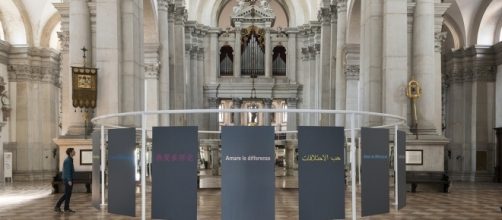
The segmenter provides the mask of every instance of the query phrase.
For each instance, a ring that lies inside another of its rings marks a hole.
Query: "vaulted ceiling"
[[[38,47],[52,47],[57,48],[57,38],[55,34],[59,29],[60,18],[52,3],[70,0],[0,0],[0,38],[12,44],[25,44]],[[445,17],[445,26],[452,37],[455,47],[466,47],[477,44],[484,45],[491,45],[501,41],[502,19],[502,0],[442,0],[447,3],[451,3],[451,7],[447,11]],[[218,26],[218,19],[223,9],[229,2],[233,4],[237,0],[185,0],[189,20],[195,20],[200,23],[210,26]],[[272,0],[282,7],[286,15],[289,26],[299,26],[313,20],[317,20],[317,13],[322,0]],[[350,43],[358,43],[359,36],[360,0],[348,0],[348,20],[349,24],[347,33]],[[156,8],[157,0],[143,0],[145,11],[145,31],[156,32]],[[153,38],[148,41],[154,41],[157,39]]]

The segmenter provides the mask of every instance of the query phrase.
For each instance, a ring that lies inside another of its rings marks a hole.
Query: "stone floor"
[[[435,189],[419,186],[416,193],[407,193],[407,206],[399,211],[395,210],[392,204],[394,196],[391,189],[391,211],[387,214],[361,218],[365,219],[470,219],[502,219],[502,184],[488,183],[466,183],[454,182],[450,189],[450,193],[442,193]],[[52,212],[53,206],[61,194],[51,194],[52,190],[49,182],[17,182],[12,184],[0,185],[0,220],[18,219],[22,220],[37,219],[139,219],[139,217],[133,218],[110,214],[103,210],[97,210],[91,206],[91,194],[83,193],[73,193],[70,207],[77,212],[69,214]],[[287,220],[298,219],[298,193],[296,179],[292,177],[279,177],[276,182],[276,220]],[[200,189],[198,193],[198,219],[213,220],[221,218],[220,203],[221,192],[218,188],[220,178],[205,176],[201,180],[201,186],[206,188]],[[351,209],[350,188],[346,194],[346,215],[347,219],[351,218]],[[137,197],[137,216],[140,216],[140,193]],[[147,217],[150,213],[149,204],[150,193],[147,193]],[[147,192],[151,191],[148,186]],[[358,200],[358,210],[360,205]]]

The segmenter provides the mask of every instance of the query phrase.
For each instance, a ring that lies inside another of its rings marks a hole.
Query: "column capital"
[[[337,0],[336,3],[337,10],[339,14],[347,12],[347,0]]]
[[[297,107],[297,106],[299,99],[296,97],[292,98],[286,98],[286,102],[288,106],[288,108],[296,109]]]
[[[496,65],[502,65],[502,42],[500,42],[498,43],[494,45],[493,45],[496,55]]]
[[[220,101],[220,99],[216,97],[208,97],[209,108],[210,107],[212,109],[218,108]]]
[[[62,52],[64,53],[65,52],[67,53],[69,50],[69,46],[70,36],[69,31],[60,31],[62,32],[57,32],[58,37],[60,42]]]
[[[232,99],[234,109],[240,109],[242,104],[242,98],[235,97],[233,98]]]
[[[270,98],[264,98],[263,100],[265,107],[266,108],[270,108],[272,104],[273,100]]]
[[[360,69],[359,65],[346,65],[345,67],[345,71],[346,79],[349,80],[359,80],[360,74]]]
[[[320,10],[318,12],[318,21],[322,23],[323,24],[330,24],[331,22],[331,13],[332,13],[329,7],[322,7],[324,8],[320,8]]]
[[[167,0],[158,0],[158,10],[161,11],[168,11],[169,3],[169,1]]]
[[[435,35],[435,52],[441,52],[441,50],[443,43],[446,39],[447,35],[447,32],[436,32]]]
[[[147,63],[144,65],[145,77],[147,79],[158,79],[159,77],[159,73],[160,67],[159,63]]]

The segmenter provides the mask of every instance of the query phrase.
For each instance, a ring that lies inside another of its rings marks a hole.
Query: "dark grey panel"
[[[388,129],[366,128],[361,128],[361,159],[361,200],[362,216],[366,216],[390,212],[389,211],[389,133]]]
[[[152,164],[152,219],[158,219],[181,220],[197,220],[197,170],[198,144],[197,127],[153,127]]]
[[[92,134],[92,173],[92,204],[95,208],[100,209],[101,197],[100,193],[101,181],[100,171],[101,159],[101,153],[100,146],[101,136],[100,131],[94,131]]]
[[[274,144],[274,131],[272,126],[261,127],[236,126],[234,127],[223,127],[221,136],[222,144],[222,220],[273,220],[275,217],[275,184],[274,163],[275,159]]]
[[[325,219],[345,219],[345,204],[344,157],[344,127],[298,127],[299,177],[299,212],[300,220]]]
[[[108,212],[116,214],[131,216],[135,217],[135,163],[134,159],[135,141],[136,141],[134,128],[127,128],[123,129],[113,129],[109,130],[108,139],[109,148],[108,153],[108,174],[109,178],[108,183]]]
[[[398,209],[400,209],[406,206],[406,194],[407,190],[406,179],[406,167],[405,162],[406,140],[406,133],[402,131],[398,131],[397,141],[398,145],[397,149],[398,161],[397,167],[398,179]]]

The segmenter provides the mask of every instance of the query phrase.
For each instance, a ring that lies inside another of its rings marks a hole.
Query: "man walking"
[[[64,160],[63,166],[63,170],[62,175],[65,188],[64,194],[63,195],[58,201],[54,209],[54,211],[59,212],[61,212],[61,208],[60,208],[63,201],[65,202],[64,207],[64,212],[76,212],[72,210],[71,210],[69,206],[73,185],[73,178],[74,170],[73,161],[73,157],[75,154],[75,152],[73,148],[68,148],[65,153],[69,156]]]

